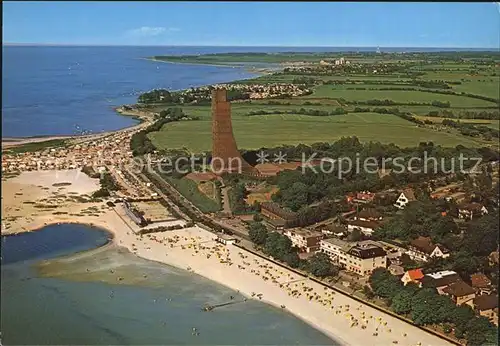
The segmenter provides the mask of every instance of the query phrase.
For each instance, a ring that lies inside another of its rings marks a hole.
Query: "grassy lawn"
[[[164,175],[161,176],[179,191],[179,192],[197,207],[204,213],[209,213],[219,211],[221,208],[220,204],[215,200],[210,198],[200,191],[197,185],[194,181],[185,178],[179,179]]]
[[[387,115],[372,113],[352,113],[341,116],[318,117],[301,115],[283,115],[241,116],[233,115],[233,128],[238,147],[242,149],[254,149],[284,145],[311,144],[317,142],[332,142],[342,137],[356,136],[362,141],[379,141],[385,143],[392,143],[405,147],[415,146],[422,141],[430,141],[445,146],[455,146],[459,144],[472,147],[482,146],[484,142],[478,139],[469,138],[452,132],[437,131],[428,128],[418,127],[412,123],[392,115]],[[207,116],[200,120],[185,122],[176,122],[165,125],[161,131],[148,134],[155,146],[161,149],[187,148],[194,152],[211,150],[211,118]]]
[[[375,99],[383,100],[388,99],[397,102],[406,103],[413,102],[430,103],[434,100],[444,102],[449,101],[452,107],[486,107],[495,105],[491,102],[467,97],[452,95],[448,95],[417,91],[405,91],[363,90],[346,90],[338,89],[328,85],[323,85],[315,88],[313,94],[302,97],[305,98],[343,98],[349,101],[365,101]]]

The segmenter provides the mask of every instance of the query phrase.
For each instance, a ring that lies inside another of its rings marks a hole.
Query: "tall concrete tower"
[[[227,94],[226,90],[222,88],[212,90],[212,101],[211,105],[212,115],[212,169],[217,173],[246,173],[253,174],[254,168],[247,163],[241,156],[237,148],[236,142],[233,134],[231,116],[231,109],[230,102],[227,101]]]

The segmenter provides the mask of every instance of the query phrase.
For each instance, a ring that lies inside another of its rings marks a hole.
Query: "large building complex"
[[[366,276],[371,274],[375,268],[387,268],[387,253],[379,244],[373,241],[348,242],[335,238],[328,239],[320,240],[320,245],[321,251],[329,256],[333,263],[349,271],[353,272],[362,276]]]

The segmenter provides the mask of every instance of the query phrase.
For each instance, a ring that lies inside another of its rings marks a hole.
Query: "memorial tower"
[[[212,91],[211,112],[212,110],[212,169],[217,173],[248,173],[253,174],[254,168],[247,163],[242,157],[238,151],[232,128],[231,113],[231,109],[230,102],[227,101],[227,93],[226,89],[221,88],[217,88]]]

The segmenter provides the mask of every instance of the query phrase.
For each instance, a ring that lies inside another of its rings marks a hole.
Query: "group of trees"
[[[338,274],[338,269],[332,265],[327,255],[323,253],[316,253],[307,260],[301,260],[298,255],[298,249],[292,246],[291,240],[284,235],[277,232],[269,232],[261,222],[254,221],[249,226],[249,236],[251,241],[266,254],[277,260],[281,261],[293,268],[299,268],[308,272],[317,277],[321,277],[334,276]]]
[[[297,110],[269,110],[271,111],[261,110],[251,111],[246,115],[250,116],[259,115],[284,114],[297,114],[313,116],[326,116],[343,115],[348,114],[348,111],[340,107],[339,107],[334,110],[329,112],[329,111],[311,109],[307,109],[301,108]]]
[[[175,98],[175,94],[165,89],[155,89],[148,92],[142,93],[138,98],[138,103],[143,104],[163,102],[166,103],[174,103]]]
[[[232,212],[236,214],[248,213],[252,213],[260,210],[260,206],[257,202],[250,206],[246,202],[246,198],[248,194],[246,187],[244,182],[240,181],[237,182],[233,182],[229,191],[229,196],[231,207]]]
[[[479,271],[490,274],[491,278],[498,283],[498,265],[491,266],[488,260],[488,255],[493,251],[497,250],[499,238],[498,230],[500,225],[498,220],[499,216],[498,211],[491,210],[490,214],[468,223],[463,231],[463,234],[455,235],[452,234],[445,237],[443,242],[445,246],[449,247],[452,253],[450,257],[443,259],[434,259],[426,263],[423,267],[430,271],[449,270],[454,270],[463,277],[468,277],[472,274]]]
[[[315,162],[310,168],[281,171],[277,176],[268,178],[267,183],[278,186],[279,191],[273,195],[273,201],[296,212],[298,217],[297,225],[305,225],[336,215],[340,206],[332,202],[338,199],[343,199],[346,193],[354,191],[379,191],[402,186],[417,185],[434,178],[442,177],[443,173],[451,171],[452,162],[462,155],[466,157],[481,157],[485,160],[498,160],[498,154],[487,148],[471,149],[460,146],[453,148],[445,148],[429,143],[420,143],[418,147],[402,149],[392,144],[388,145],[379,143],[360,143],[356,137],[347,137],[332,143],[316,143],[311,145],[283,146],[264,150],[271,155],[280,152],[292,161],[294,157],[301,158],[302,154],[307,158],[316,152],[316,159],[327,158],[344,158],[332,164],[324,161],[320,170]],[[424,217],[431,215],[434,219],[421,221],[426,223],[422,235],[433,235],[443,242],[439,235],[447,234],[456,229],[449,217],[442,217],[439,207],[417,204],[418,214]],[[407,235],[400,234],[396,219],[383,230],[387,237],[408,239],[411,234],[410,230],[420,225],[407,221],[410,228],[406,228]],[[405,159],[416,157],[421,158],[420,162],[412,164],[412,168],[419,172],[409,172],[406,168],[402,171],[388,159],[395,157],[401,157]],[[375,159],[375,165],[371,171],[349,169],[343,165],[347,160],[363,162],[368,157]],[[383,160],[385,169],[394,169],[390,174],[380,177],[377,170]],[[250,163],[255,153],[251,151],[243,155]],[[463,162],[463,169],[467,169],[475,163],[471,160]],[[436,159],[435,164],[432,160],[427,163],[424,157]],[[409,212],[415,210],[409,207]]]
[[[214,87],[210,87],[206,88],[195,88],[182,91],[171,92],[164,89],[156,89],[139,95],[138,100],[138,104],[166,103],[164,104],[187,104],[191,103],[204,104],[210,103],[211,99],[211,91]],[[249,91],[229,87],[227,91],[227,98],[229,101],[240,100],[247,100],[251,97]]]
[[[295,146],[284,146],[265,150],[270,154],[280,151],[290,159],[296,157],[301,158],[302,153],[307,157],[316,152],[315,159],[328,158],[336,158],[337,162],[330,167],[328,162],[324,161],[323,170],[313,171],[313,168],[305,168],[305,172],[297,171],[282,171],[277,176],[268,179],[270,183],[277,184],[280,190],[276,201],[282,203],[291,209],[296,210],[299,205],[308,204],[318,201],[325,197],[332,199],[343,197],[348,191],[373,190],[381,190],[385,188],[411,183],[430,178],[442,173],[441,169],[434,170],[428,165],[427,170],[421,169],[419,173],[400,172],[380,178],[376,171],[383,161],[386,169],[395,168],[388,159],[394,157],[423,157],[424,153],[446,163],[462,154],[467,157],[483,156],[478,150],[461,147],[453,148],[444,148],[428,143],[424,143],[415,148],[400,148],[392,144],[388,145],[374,142],[361,144],[356,137],[347,137],[332,143],[316,143],[310,146],[301,145]],[[348,159],[355,163],[357,159],[362,163],[367,157],[374,158],[376,162],[372,172],[362,170],[358,171],[354,169],[348,170]],[[425,162],[421,161],[418,166],[412,166],[416,169],[422,166]],[[342,167],[344,174],[338,173]],[[450,167],[437,167],[444,170]],[[346,163],[345,168],[342,163]]]
[[[449,110],[443,110],[442,112],[436,111],[430,111],[426,116],[435,117],[440,117],[456,119],[475,119],[496,120],[500,120],[500,111],[490,111],[492,112],[484,111],[479,112],[471,111],[461,111],[458,113],[454,113]]]
[[[497,340],[497,329],[484,317],[476,317],[472,309],[468,305],[456,306],[448,296],[439,295],[435,289],[431,288],[420,288],[416,285],[411,283],[404,287],[398,278],[392,275],[385,268],[379,268],[374,270],[369,279],[369,281],[373,294],[384,299],[393,311],[400,315],[404,315],[412,319],[415,324],[422,326],[440,324],[444,325],[445,332],[451,332],[453,326],[455,336],[460,339],[465,338],[467,341],[467,345],[473,345],[496,344]]]
[[[307,77],[297,77],[299,78],[294,78],[292,81],[293,84],[303,84],[307,86],[311,86],[316,84],[316,79]]]
[[[451,89],[451,88],[448,84],[448,83],[442,80],[416,80],[412,81],[412,84],[425,88],[438,89]]]
[[[249,225],[249,234],[250,240],[266,254],[273,257],[275,259],[284,262],[293,268],[299,268],[300,260],[298,256],[297,249],[292,247],[292,241],[287,237],[277,232],[269,232],[261,222],[254,222]]]
[[[431,105],[435,107],[444,108],[449,108],[451,105],[449,101],[444,102],[436,100],[435,100],[431,102]]]
[[[431,237],[435,242],[442,243],[447,243],[447,238],[455,234],[459,233],[459,229],[452,216],[442,214],[445,210],[439,203],[429,200],[425,201],[419,200],[408,204],[401,214],[397,215],[393,218],[384,224],[374,232],[374,236],[381,239],[396,239],[408,241],[419,236]]]
[[[120,189],[120,187],[112,176],[111,174],[106,172],[106,173],[101,174],[100,181],[100,185],[101,185],[100,189],[94,192],[92,196],[96,198],[106,197],[110,196],[110,191],[116,191]]]
[[[442,125],[458,129],[462,135],[474,137],[483,136],[485,139],[490,140],[494,138],[500,138],[500,130],[483,125],[479,125],[471,123],[463,123],[459,121],[455,121],[450,119],[442,119]]]

